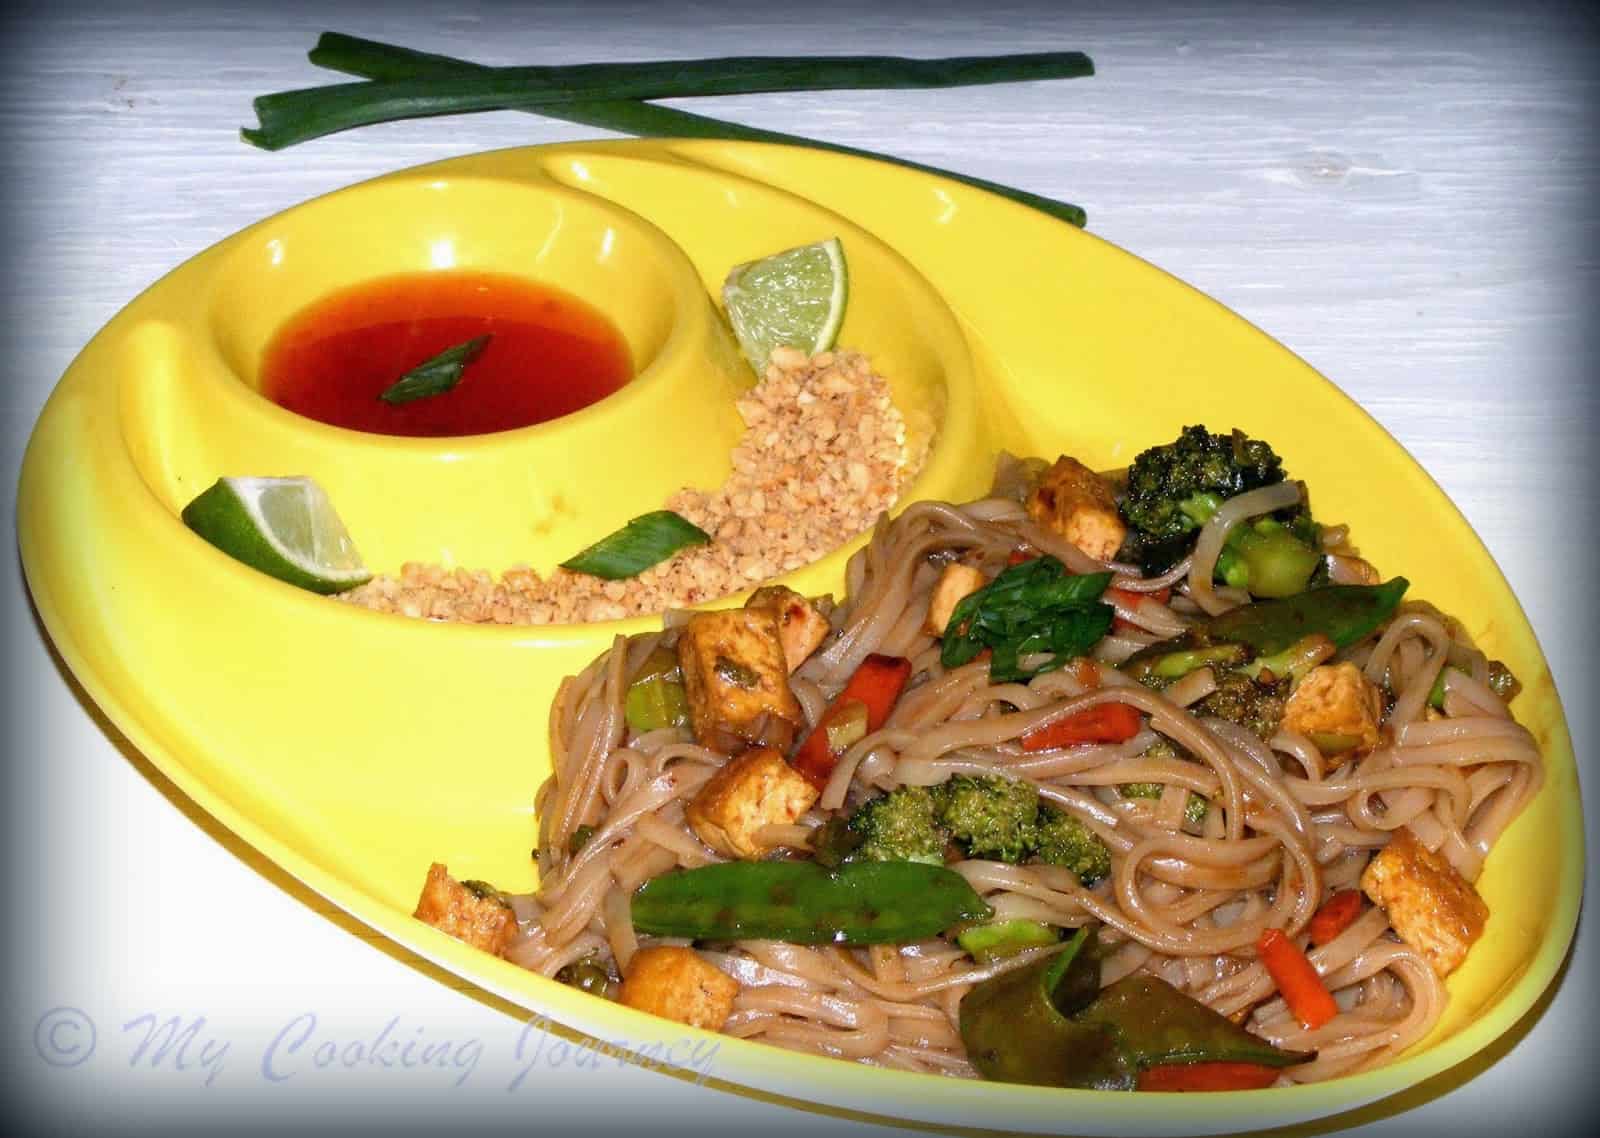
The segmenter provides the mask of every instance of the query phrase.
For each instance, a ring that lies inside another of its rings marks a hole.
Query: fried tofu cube
[[[821,792],[774,749],[762,748],[749,751],[728,761],[701,788],[686,808],[685,816],[691,828],[704,843],[727,858],[752,860],[762,857],[774,847],[756,841],[756,831],[769,824],[794,824],[817,800]]]
[[[721,1029],[731,1013],[740,988],[738,982],[703,958],[693,948],[674,946],[654,946],[639,949],[631,958],[618,997],[622,1004],[688,1025],[713,1031]]]
[[[1294,689],[1286,705],[1281,723],[1282,727],[1309,736],[1326,756],[1371,751],[1380,741],[1380,725],[1383,709],[1382,694],[1355,664],[1347,662],[1313,667]]]
[[[472,946],[499,956],[515,938],[518,928],[512,906],[492,887],[480,881],[459,882],[452,878],[443,864],[433,862],[428,872],[414,917]]]
[[[954,610],[961,600],[982,588],[988,583],[987,578],[981,571],[973,567],[953,562],[945,567],[930,596],[928,613],[924,626],[926,632],[934,636],[942,636],[949,623]]]
[[[765,608],[773,611],[777,618],[780,638],[788,671],[792,673],[821,645],[831,630],[829,622],[810,601],[792,589],[782,586],[766,586],[755,591],[746,602],[746,608],[756,609]]]
[[[751,744],[787,748],[804,717],[788,682],[788,669],[776,615],[768,608],[746,608],[697,613],[689,619],[678,639],[678,651],[693,732],[701,745],[731,755]]]
[[[1027,513],[1032,520],[1059,535],[1091,557],[1103,561],[1111,560],[1123,544],[1128,528],[1120,517],[1112,487],[1096,473],[1072,457],[1060,456],[1026,500]]]
[[[1482,935],[1489,910],[1475,889],[1444,857],[1429,850],[1409,829],[1402,827],[1370,862],[1361,877],[1361,887],[1371,901],[1385,911],[1395,932],[1426,959],[1439,976],[1446,976],[1462,962],[1472,944]]]

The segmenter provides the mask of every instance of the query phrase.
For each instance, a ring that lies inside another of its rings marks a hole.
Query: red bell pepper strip
[[[1324,903],[1311,920],[1308,927],[1311,942],[1319,947],[1333,941],[1350,926],[1361,912],[1363,905],[1363,894],[1357,890],[1342,890],[1336,892]]]
[[[1126,741],[1138,733],[1141,727],[1141,713],[1131,705],[1108,701],[1026,732],[1021,740],[1024,751],[1038,751],[1086,743],[1114,743]]]
[[[1319,975],[1303,951],[1290,940],[1281,929],[1269,928],[1262,931],[1256,946],[1259,956],[1295,1018],[1309,1031],[1323,1026],[1338,1014],[1338,1007]]]
[[[1278,1069],[1255,1063],[1235,1061],[1206,1061],[1186,1064],[1163,1064],[1144,1069],[1138,1076],[1137,1089],[1141,1091],[1170,1092],[1201,1092],[1263,1089],[1272,1085],[1281,1073]]]
[[[1169,601],[1171,594],[1171,588],[1167,587],[1148,593],[1141,593],[1114,587],[1106,589],[1102,598],[1105,602],[1121,609],[1130,609],[1137,611],[1146,598],[1162,603]],[[1113,627],[1115,631],[1123,632],[1140,629],[1136,623],[1119,615],[1114,618]]]
[[[1074,676],[1080,685],[1089,690],[1098,689],[1101,685],[1103,679],[1098,662],[1086,657],[1078,657],[1071,665]]]
[[[1143,598],[1149,598],[1165,604],[1171,597],[1171,587],[1167,586],[1151,592],[1137,592],[1114,587],[1107,589],[1104,599],[1109,603],[1114,603],[1117,599],[1130,606],[1137,606]]]
[[[1016,547],[1010,552],[1007,559],[1007,566],[1015,566],[1034,559],[1039,556],[1037,553],[1027,551],[1020,547]]]
[[[820,790],[825,787],[840,756],[830,748],[827,728],[845,706],[853,702],[864,704],[867,710],[867,733],[881,729],[910,678],[912,666],[908,659],[873,653],[864,660],[792,757],[791,764]]]
[[[1171,588],[1164,588],[1151,593],[1139,593],[1115,587],[1105,589],[1102,599],[1120,610],[1113,620],[1113,632],[1124,632],[1140,630],[1140,625],[1120,615],[1120,611],[1131,610],[1136,612],[1147,596],[1163,603],[1170,598]]]

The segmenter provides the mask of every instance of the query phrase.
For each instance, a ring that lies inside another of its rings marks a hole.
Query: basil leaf
[[[631,578],[688,546],[710,542],[710,535],[679,515],[669,510],[659,510],[636,517],[619,530],[607,536],[561,564],[562,568],[609,580]]]
[[[986,648],[991,651],[990,676],[997,681],[1025,680],[1064,665],[1070,659],[1086,652],[1109,631],[1115,610],[1098,599],[1111,581],[1111,573],[1071,575],[1057,558],[1044,556],[1005,569],[990,584],[964,598],[954,609],[943,639],[940,662],[947,668],[962,666]],[[1052,653],[1054,658],[1031,670],[1021,667],[1020,657],[1037,653]]]
[[[451,390],[459,383],[466,365],[478,356],[491,339],[490,334],[484,334],[445,350],[409,371],[379,395],[379,399],[391,405],[397,405],[442,394]]]

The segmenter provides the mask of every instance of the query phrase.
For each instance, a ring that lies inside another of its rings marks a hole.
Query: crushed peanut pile
[[[901,486],[914,472],[906,470],[905,426],[885,382],[859,353],[840,351],[809,357],[795,349],[774,351],[765,378],[736,404],[747,429],[732,455],[733,472],[717,491],[681,490],[665,504],[713,536],[710,544],[693,547],[627,581],[607,581],[557,568],[547,579],[524,567],[509,569],[496,581],[490,573],[407,562],[398,577],[380,576],[339,598],[374,610],[436,620],[505,624],[542,624],[608,620],[695,604],[747,589],[762,581],[811,562],[870,527],[896,500]]]

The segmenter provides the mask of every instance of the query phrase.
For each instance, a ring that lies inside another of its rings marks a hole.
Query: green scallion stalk
[[[634,99],[593,99],[572,103],[519,108],[546,117],[642,137],[744,141],[804,146],[887,162],[956,181],[1011,200],[1082,228],[1086,221],[1085,211],[1079,206],[987,180],[859,148],[738,124]],[[376,80],[448,77],[481,74],[492,69],[468,61],[333,32],[324,32],[308,58],[319,67]],[[1083,75],[1093,74],[1093,65],[1085,55]]]
[[[575,103],[596,99],[648,99],[836,89],[922,89],[1076,77],[1093,73],[1092,61],[1080,52],[1050,52],[1011,55],[920,59],[886,56],[752,57],[481,69],[472,73],[377,80],[280,92],[259,97],[253,102],[261,127],[243,131],[246,140],[270,150],[356,126],[425,116]]]
[[[690,545],[709,543],[710,535],[679,515],[669,510],[658,510],[634,518],[624,526],[561,564],[562,568],[608,580],[619,580],[633,577]]]
[[[460,381],[467,365],[479,355],[492,337],[488,334],[484,334],[445,350],[409,371],[377,397],[389,405],[397,405],[439,395],[452,390]]]

